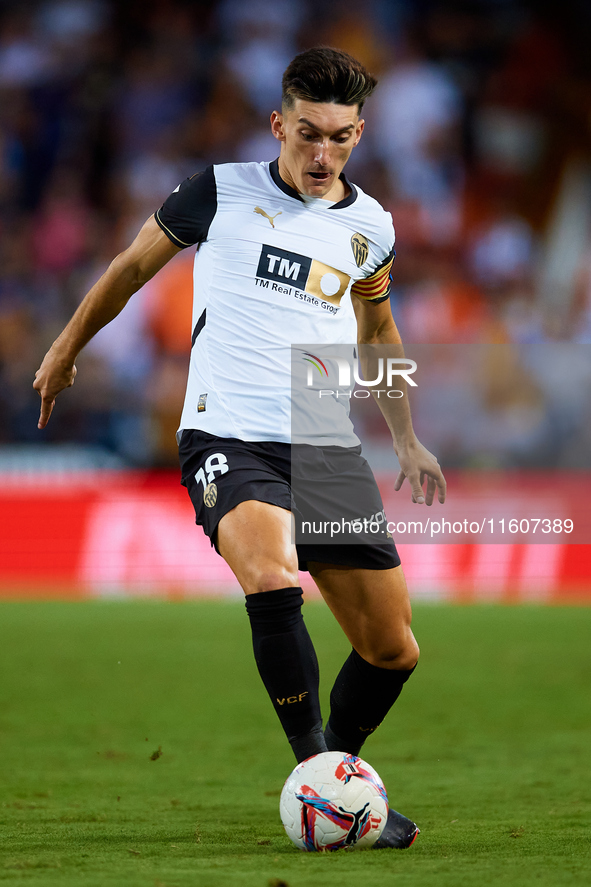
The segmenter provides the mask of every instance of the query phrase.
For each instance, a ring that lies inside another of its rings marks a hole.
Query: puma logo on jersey
[[[271,217],[268,213],[258,206],[254,207],[254,212],[263,216],[268,220],[274,229],[274,219],[279,215],[283,213],[281,211],[272,216]]]

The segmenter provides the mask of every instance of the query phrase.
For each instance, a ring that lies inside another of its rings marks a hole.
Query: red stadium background
[[[5,483],[0,493],[0,597],[98,597],[159,595],[181,597],[242,594],[231,572],[195,523],[192,506],[174,471],[153,472],[93,472],[22,476]],[[565,534],[559,542],[514,543],[508,534],[504,543],[483,544],[401,543],[399,547],[412,596],[416,599],[463,601],[515,601],[580,602],[590,599],[591,546],[565,542]],[[591,479],[585,475],[552,475],[553,504],[564,514],[576,514],[591,497]],[[531,500],[532,490],[550,478],[497,473],[486,479],[507,502],[506,494],[511,496],[510,512],[505,509],[508,518]],[[382,474],[379,479],[389,519],[396,511],[397,505],[391,479]],[[473,487],[471,478],[452,471],[448,479],[452,489]],[[305,591],[314,594],[314,585],[302,574]],[[432,506],[433,520],[438,506]],[[445,505],[437,514],[444,515]]]

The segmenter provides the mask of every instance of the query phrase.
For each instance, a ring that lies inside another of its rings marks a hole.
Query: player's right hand
[[[77,372],[76,366],[72,364],[68,366],[63,364],[50,349],[36,373],[33,387],[41,396],[41,406],[38,429],[43,429],[47,425],[55,404],[55,398],[64,389],[73,385]]]

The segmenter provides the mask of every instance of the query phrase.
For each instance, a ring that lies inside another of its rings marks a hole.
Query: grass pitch
[[[175,603],[154,602],[6,603],[0,606],[0,880],[27,885],[155,887],[370,887],[454,887],[492,885],[581,885],[591,882],[590,693],[591,608],[415,606],[414,628],[423,650],[421,664],[389,717],[363,751],[384,778],[393,806],[417,820],[423,831],[412,850],[305,854],[293,848],[284,834],[278,815],[278,795],[294,761],[255,670],[243,603],[234,601]],[[348,651],[345,639],[322,603],[309,603],[304,610],[319,653],[325,711],[330,684]]]

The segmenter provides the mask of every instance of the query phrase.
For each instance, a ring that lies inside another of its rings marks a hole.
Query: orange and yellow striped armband
[[[389,298],[391,287],[391,270],[395,255],[393,250],[386,259],[371,276],[355,282],[351,289],[351,293],[366,302],[377,304]]]

